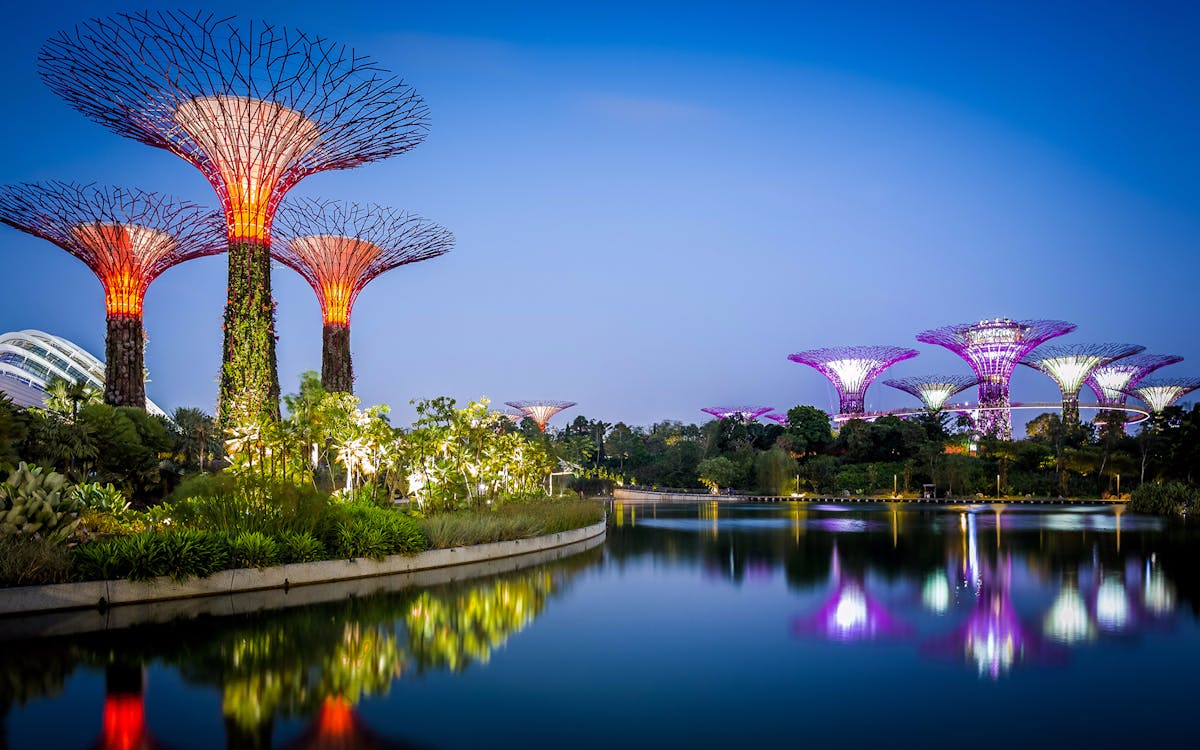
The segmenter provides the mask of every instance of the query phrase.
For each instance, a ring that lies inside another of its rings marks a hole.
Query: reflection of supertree
[[[525,628],[542,610],[555,587],[555,579],[547,569],[502,579],[489,584],[474,585],[461,592],[450,591],[443,593],[426,590],[420,593],[405,615],[411,651],[420,668],[445,668],[453,672],[461,671],[474,662],[487,664],[493,651],[503,645],[509,637]]]
[[[839,393],[839,414],[844,415],[856,415],[865,413],[865,393],[869,386],[882,372],[898,362],[919,355],[916,350],[893,346],[872,346],[868,345],[821,348],[794,353],[788,356],[788,360],[813,367],[829,379]]]
[[[454,237],[448,230],[411,214],[375,205],[363,205],[320,200],[303,199],[286,202],[278,213],[277,239],[272,250],[273,257],[301,274],[315,291],[322,309],[323,323],[322,384],[327,392],[348,392],[352,390],[352,371],[350,347],[350,318],[355,299],[368,282],[391,269],[443,255],[453,247]]]
[[[1153,412],[1158,413],[1177,402],[1184,396],[1200,388],[1200,378],[1182,377],[1178,378],[1144,380],[1128,392],[1147,404]]]
[[[0,189],[0,221],[46,240],[79,258],[98,278],[104,287],[107,322],[105,374],[105,402],[112,405],[145,408],[144,337],[142,318],[143,301],[149,284],[167,269],[194,258],[224,251],[220,222],[215,213],[190,203],[135,190],[50,182],[13,185]]]
[[[773,407],[755,406],[715,406],[711,407],[705,407],[700,410],[719,419],[737,418],[748,422],[756,420],[759,417],[771,411]]]
[[[791,632],[802,635],[815,634],[837,641],[848,642],[894,637],[907,637],[910,633],[910,627],[892,617],[884,605],[866,592],[865,584],[860,576],[847,575],[842,571],[836,545],[832,553],[831,578],[834,588],[825,602],[815,614],[793,620]]]
[[[1025,356],[1020,363],[1045,374],[1055,381],[1062,395],[1062,419],[1064,423],[1079,424],[1079,392],[1085,380],[1097,368],[1144,351],[1144,346],[1125,344],[1069,344],[1058,346],[1043,346]]]
[[[789,422],[789,418],[787,414],[773,413],[763,415],[763,418],[770,420],[784,426],[787,426]]]
[[[1012,432],[1009,393],[1010,380],[1017,362],[1038,346],[1052,338],[1069,333],[1077,327],[1073,324],[1056,320],[1028,320],[1018,321],[997,318],[973,323],[956,324],[925,331],[915,336],[918,341],[942,346],[956,353],[968,363],[979,380],[979,404],[981,408],[976,426],[985,434],[1010,440]]]
[[[926,375],[895,379],[890,379],[883,381],[885,385],[906,392],[921,400],[926,410],[932,413],[939,412],[951,397],[977,384],[978,378],[967,375]]]
[[[150,736],[146,722],[143,672],[141,666],[111,665],[106,670],[106,688],[100,737],[93,746],[97,750],[147,750],[163,746]]]
[[[1088,611],[1087,605],[1080,591],[1076,580],[1072,579],[1063,582],[1061,590],[1044,618],[1043,631],[1047,637],[1068,645],[1095,638],[1095,628]]]
[[[1122,632],[1132,628],[1135,621],[1135,609],[1130,601],[1123,578],[1118,574],[1107,573],[1101,576],[1099,584],[1094,593],[1093,605],[1094,617],[1101,630],[1109,632]]]
[[[575,405],[576,402],[541,400],[539,401],[514,401],[506,402],[506,405],[518,410],[535,421],[543,433],[550,419],[559,412]]]
[[[1095,368],[1085,381],[1095,394],[1100,403],[1106,405],[1121,405],[1126,403],[1129,391],[1151,373],[1163,367],[1180,362],[1184,358],[1174,355],[1159,355],[1142,353],[1118,360],[1106,365]]]
[[[425,138],[427,108],[411,88],[366,57],[321,38],[264,24],[222,19],[206,13],[146,12],[92,20],[48,39],[39,56],[42,78],[75,109],[119,134],[177,154],[201,170],[217,192],[225,212],[229,245],[229,297],[225,317],[225,340],[219,411],[225,424],[277,414],[279,389],[275,360],[269,248],[273,215],[283,195],[303,177],[320,171],[348,168],[405,152]]]
[[[1011,601],[1011,561],[1005,560],[1002,571],[993,571],[985,564],[976,605],[964,624],[949,635],[926,643],[922,649],[935,654],[959,655],[977,668],[979,675],[996,679],[1011,670],[1014,665],[1028,660],[1045,659],[1057,656],[1054,652],[1045,648],[1035,635],[1026,632]]]

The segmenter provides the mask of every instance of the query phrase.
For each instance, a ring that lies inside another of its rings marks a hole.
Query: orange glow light
[[[358,293],[367,280],[367,273],[371,265],[382,253],[381,248],[369,242],[347,237],[320,235],[293,238],[288,246],[311,270],[311,275],[317,282],[314,286],[321,304],[324,322],[328,324],[348,326],[353,305]]]
[[[329,696],[324,699],[316,719],[317,734],[323,737],[344,737],[353,730],[355,721],[352,705],[342,696]]]
[[[144,295],[151,279],[151,269],[161,258],[174,250],[177,242],[169,235],[146,227],[106,223],[90,223],[76,226],[70,230],[75,240],[94,254],[92,269],[104,285],[106,310],[109,317],[141,318]]]
[[[213,185],[222,197],[231,241],[246,240],[269,242],[271,220],[276,206],[293,179],[298,178],[296,163],[317,146],[321,136],[320,127],[301,113],[278,104],[248,97],[218,95],[196,98],[180,104],[175,111],[175,121],[195,141],[213,168],[208,175],[221,183]]]

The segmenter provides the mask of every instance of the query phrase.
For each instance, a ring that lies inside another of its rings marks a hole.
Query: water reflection
[[[489,661],[496,649],[531,623],[553,597],[565,590],[580,571],[600,561],[599,549],[554,564],[482,580],[321,605],[221,619],[220,628],[205,620],[56,639],[0,645],[0,684],[4,685],[2,710],[61,692],[65,679],[77,669],[95,666],[105,669],[105,691],[100,734],[93,747],[127,750],[164,747],[154,740],[144,709],[144,664],[161,663],[176,669],[188,683],[215,688],[219,695],[227,748],[271,748],[279,719],[308,718],[304,731],[285,745],[290,748],[360,748],[409,747],[398,740],[381,737],[367,726],[355,707],[366,698],[386,695],[395,683],[411,673],[438,671],[458,672]]]
[[[919,653],[931,658],[958,660],[985,680],[997,680],[1023,667],[1061,667],[1070,663],[1073,649],[1102,646],[1107,638],[1130,638],[1173,620],[1180,602],[1179,588],[1154,550],[1166,551],[1181,573],[1196,562],[1188,530],[1172,530],[1157,519],[1124,514],[1122,509],[1031,511],[1025,507],[992,503],[933,510],[889,503],[870,508],[782,503],[775,507],[702,504],[688,509],[642,506],[641,518],[653,517],[638,534],[610,536],[609,549],[617,566],[648,556],[683,564],[695,557],[707,580],[742,585],[754,580],[770,580],[762,571],[766,565],[783,572],[783,585],[807,602],[790,621],[792,635],[856,645],[874,640],[911,641]],[[1192,608],[1200,598],[1192,585]]]

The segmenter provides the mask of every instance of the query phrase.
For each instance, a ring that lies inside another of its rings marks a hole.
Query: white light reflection
[[[1106,576],[1097,591],[1096,612],[1096,619],[1102,629],[1109,630],[1122,630],[1127,625],[1129,616],[1128,605],[1123,584],[1117,576]]]
[[[1086,604],[1076,584],[1065,584],[1044,619],[1043,628],[1047,636],[1055,640],[1069,645],[1094,638],[1095,629],[1090,619]]]
[[[940,571],[934,571],[927,576],[922,591],[922,600],[925,607],[938,614],[942,614],[947,611],[950,601],[950,587],[945,574]]]

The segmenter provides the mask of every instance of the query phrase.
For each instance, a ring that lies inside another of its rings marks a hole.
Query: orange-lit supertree
[[[16,184],[0,188],[0,221],[56,244],[89,266],[104,286],[107,316],[105,402],[112,405],[145,408],[143,301],[149,284],[167,269],[192,258],[224,252],[225,243],[219,214],[191,203],[138,190],[49,182]]]
[[[450,252],[455,238],[449,230],[405,212],[371,204],[364,205],[316,199],[289,200],[279,211],[277,237],[272,249],[273,256],[302,275],[315,291],[321,306],[323,320],[322,385],[328,392],[352,392],[353,380],[350,344],[350,317],[356,297],[371,280],[396,267],[429,259]]]
[[[305,176],[321,171],[349,168],[405,152],[425,139],[428,110],[412,88],[370,59],[320,37],[266,24],[196,13],[160,11],[116,15],[83,23],[46,41],[38,59],[43,79],[74,108],[119,134],[173,152],[200,169],[216,190],[225,212],[229,251],[229,296],[225,312],[219,414],[224,426],[279,416],[279,396],[269,252],[273,214],[286,192]]]

